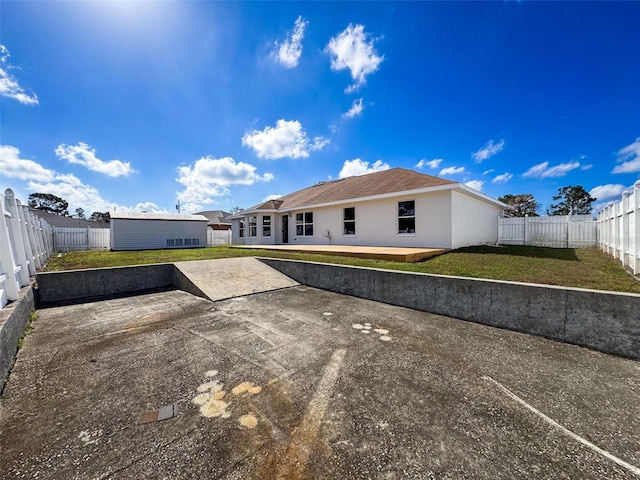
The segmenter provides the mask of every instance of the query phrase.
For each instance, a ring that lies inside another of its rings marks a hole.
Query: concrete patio
[[[533,478],[632,479],[640,476],[640,363],[541,338],[307,287],[265,270],[250,292],[220,291],[212,280],[211,301],[177,290],[41,309],[0,399],[0,478],[91,479],[95,478],[346,479],[529,479]]]

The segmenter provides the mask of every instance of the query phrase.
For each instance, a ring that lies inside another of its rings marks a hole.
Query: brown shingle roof
[[[315,205],[399,192],[440,186],[458,184],[456,182],[401,168],[394,168],[384,171],[332,181],[322,182],[282,197],[276,200],[283,203],[277,207],[272,200],[247,209],[248,211],[274,209],[285,210],[305,206]]]

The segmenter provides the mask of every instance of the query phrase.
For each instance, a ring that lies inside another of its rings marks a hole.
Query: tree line
[[[567,186],[559,188],[557,195],[552,196],[552,200],[557,203],[551,205],[546,214],[552,216],[579,215],[588,215],[592,213],[593,208],[592,204],[598,199],[593,197],[581,186]],[[534,216],[539,216],[538,210],[541,207],[532,194],[521,194],[517,195],[507,194],[497,199],[511,207],[510,214],[515,217]]]
[[[30,193],[28,203],[29,207],[40,210],[60,216],[73,217],[82,219],[86,219],[94,221],[103,221],[108,223],[110,220],[110,216],[108,212],[94,212],[87,218],[85,214],[85,210],[81,208],[76,208],[75,215],[70,215],[68,211],[68,202],[65,200],[55,195],[47,193]]]

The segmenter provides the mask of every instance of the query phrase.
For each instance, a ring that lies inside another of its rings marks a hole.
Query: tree
[[[109,212],[105,212],[105,213],[96,211],[91,214],[90,219],[90,220],[95,221],[102,221],[108,223],[110,222],[110,216]]]
[[[512,207],[509,212],[511,216],[515,217],[534,216],[538,216],[537,210],[539,209],[539,205],[532,194],[524,194],[514,195],[508,194],[498,198],[498,200]]]
[[[61,198],[52,194],[44,193],[33,193],[29,195],[29,207],[62,216],[69,216],[68,209],[68,202]]]
[[[581,186],[566,186],[558,189],[558,195],[551,197],[555,201],[561,200],[556,204],[552,204],[547,212],[548,215],[556,216],[561,215],[587,215],[592,213],[592,205],[597,199],[593,197]]]
[[[76,215],[74,215],[78,218],[80,218],[84,219],[85,217],[84,209],[83,209],[79,207],[78,209],[77,207],[75,211]]]

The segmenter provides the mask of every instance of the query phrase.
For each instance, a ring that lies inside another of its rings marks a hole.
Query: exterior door
[[[283,244],[287,244],[289,243],[288,236],[289,228],[288,223],[288,215],[283,215],[282,218],[282,242]]]

